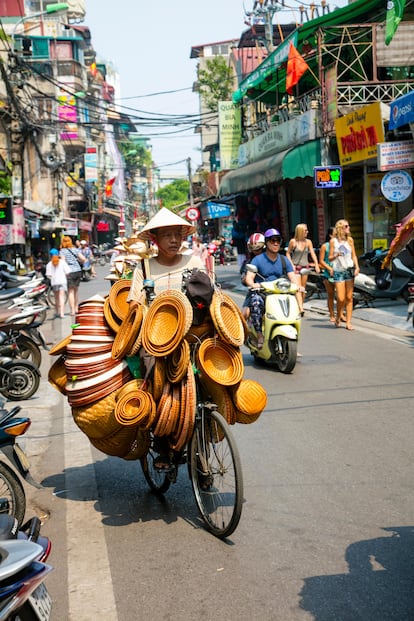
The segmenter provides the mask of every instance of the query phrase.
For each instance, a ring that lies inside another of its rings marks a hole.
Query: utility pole
[[[190,208],[192,208],[194,204],[193,189],[192,177],[191,158],[189,157],[188,156],[187,161],[188,176],[189,184],[189,204]]]

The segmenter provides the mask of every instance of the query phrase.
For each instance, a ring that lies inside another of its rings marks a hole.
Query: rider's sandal
[[[170,471],[173,466],[173,465],[168,455],[160,455],[154,459],[154,467],[156,470],[165,471]]]

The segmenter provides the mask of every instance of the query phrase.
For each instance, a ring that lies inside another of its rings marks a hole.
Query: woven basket
[[[113,332],[117,333],[122,322],[122,320],[117,317],[113,312],[109,301],[109,297],[106,297],[104,305],[104,314],[107,324]]]
[[[129,355],[132,348],[138,336],[142,322],[143,314],[142,305],[136,304],[138,305],[132,305],[120,326],[115,338],[112,349],[112,357],[116,360],[120,360]]]
[[[141,305],[142,313],[142,320],[140,328],[137,336],[136,339],[131,348],[129,354],[131,356],[137,355],[142,344],[142,333],[143,327],[148,311],[148,307],[143,304]]]
[[[63,355],[55,360],[49,369],[48,374],[48,381],[60,392],[64,395],[66,395],[66,388],[67,377],[65,363],[65,359]]]
[[[165,364],[166,378],[172,383],[177,383],[184,379],[187,375],[188,365],[190,361],[190,348],[187,341],[183,340],[175,350],[166,358]]]
[[[131,280],[127,279],[121,279],[115,282],[114,282],[110,289],[108,298],[111,309],[116,318],[121,321],[125,318],[129,310],[129,303],[127,300],[130,292]]]
[[[137,438],[137,429],[133,427],[123,427],[111,435],[103,439],[89,438],[92,445],[99,450],[104,453],[111,456],[123,457],[129,454],[132,449]]]
[[[240,351],[229,344],[213,338],[209,338],[202,341],[197,353],[198,367],[201,372],[217,383],[228,386],[234,385],[240,382],[243,376],[244,370],[243,360]]]
[[[152,390],[152,394],[155,401],[157,402],[160,400],[166,380],[165,360],[161,358],[156,358],[153,371]]]
[[[217,383],[204,376],[201,379],[201,383],[205,399],[211,399],[217,406],[217,410],[230,425],[235,424],[236,420],[236,412],[228,388]]]
[[[237,386],[232,387],[231,391],[232,399],[236,409],[243,414],[250,416],[260,415],[266,406],[267,402],[267,393],[261,384],[253,380],[245,379],[240,382]]]
[[[155,417],[155,412],[156,408],[155,403],[151,394],[141,389],[133,389],[129,391],[123,391],[122,395],[117,398],[115,408],[115,418],[121,425],[130,426],[130,425],[139,426],[147,428],[151,425]]]
[[[189,362],[186,379],[181,382],[180,406],[180,415],[174,432],[170,437],[170,444],[172,449],[178,451],[182,449],[190,439],[194,430],[196,406],[196,387],[193,369]]]
[[[111,435],[120,430],[121,426],[116,419],[114,414],[116,402],[117,390],[100,400],[83,407],[72,407],[72,414],[74,421],[81,430],[91,439],[101,439]]]
[[[163,356],[172,353],[188,331],[192,322],[192,309],[191,304],[188,299],[182,292],[175,290],[168,290],[158,294],[149,309],[142,330],[142,344],[146,351],[152,355],[157,356]]]
[[[210,314],[216,329],[220,337],[223,341],[239,348],[244,342],[245,337],[243,325],[238,307],[229,296],[221,292],[214,292],[210,308]]]

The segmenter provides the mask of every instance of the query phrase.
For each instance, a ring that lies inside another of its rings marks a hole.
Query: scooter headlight
[[[276,281],[275,286],[275,287],[278,291],[282,293],[288,293],[291,287],[291,283],[288,279],[282,278],[281,278]]]

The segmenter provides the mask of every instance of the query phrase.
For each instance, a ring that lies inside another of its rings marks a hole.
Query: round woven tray
[[[244,342],[245,337],[243,325],[238,307],[228,295],[221,292],[214,292],[210,308],[210,314],[216,329],[221,339],[226,342],[236,347],[240,347]]]
[[[111,287],[108,298],[111,309],[116,318],[121,321],[126,317],[129,309],[129,303],[127,300],[130,292],[131,280],[127,279],[121,279],[114,282]]]
[[[172,353],[188,331],[192,322],[192,309],[191,304],[186,296],[178,290],[168,290],[158,294],[149,309],[142,330],[142,344],[145,350],[152,355],[157,356],[163,356]]]
[[[138,336],[142,321],[143,316],[142,305],[132,305],[121,324],[115,338],[112,349],[112,357],[116,360],[120,360],[129,355],[132,348]]]
[[[243,359],[239,350],[226,343],[214,338],[209,338],[202,341],[197,353],[198,367],[202,373],[207,375],[211,379],[216,382],[223,385],[228,386],[234,385],[241,381],[244,371]]]
[[[66,395],[66,388],[67,377],[65,363],[65,359],[62,355],[55,360],[49,369],[48,374],[48,381],[60,392],[64,395]]]

